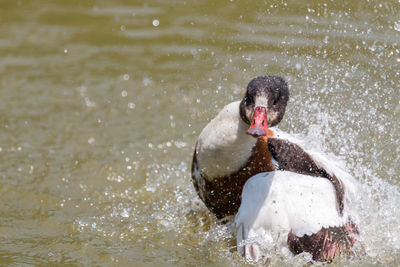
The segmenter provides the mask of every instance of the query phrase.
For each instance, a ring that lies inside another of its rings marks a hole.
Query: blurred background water
[[[199,200],[190,181],[190,168],[194,144],[202,128],[225,104],[241,98],[250,79],[258,75],[271,74],[283,76],[290,84],[291,98],[281,129],[310,139],[313,147],[335,154],[345,161],[349,172],[360,182],[360,202],[361,239],[367,253],[351,260],[339,259],[337,265],[363,266],[370,265],[398,266],[400,262],[400,170],[399,163],[400,145],[400,1],[242,1],[236,0],[210,1],[138,1],[116,0],[58,1],[2,0],[0,6],[0,259],[2,265],[41,265],[45,264],[145,266],[237,266],[247,264],[236,252],[235,239],[227,225],[220,225]],[[271,251],[271,266],[306,264],[304,256],[284,257],[277,251]]]

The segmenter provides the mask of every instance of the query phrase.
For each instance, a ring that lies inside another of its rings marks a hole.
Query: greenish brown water
[[[235,266],[246,264],[236,252],[235,239],[227,225],[220,225],[201,203],[190,182],[190,166],[194,143],[203,126],[227,103],[240,99],[249,80],[260,74],[273,74],[285,77],[290,85],[291,99],[281,129],[315,140],[315,147],[337,155],[347,162],[347,168],[360,183],[360,202],[361,239],[367,253],[351,260],[341,259],[335,264],[358,266],[373,265],[396,266],[400,265],[400,176],[399,153],[400,127],[400,1],[323,1],[312,3],[305,1],[145,1],[54,1],[2,0],[0,6],[0,262],[4,265],[95,265],[144,266]],[[271,252],[273,266],[305,264],[303,257],[286,258],[277,252]]]

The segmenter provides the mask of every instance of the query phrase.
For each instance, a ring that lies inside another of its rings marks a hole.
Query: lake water
[[[136,1],[118,0],[58,1],[2,0],[0,4],[0,259],[1,265],[172,266],[240,266],[247,263],[236,253],[235,238],[228,225],[220,225],[199,200],[190,180],[190,168],[194,144],[202,128],[226,103],[241,99],[248,81],[257,75],[270,74],[284,76],[290,86],[291,96],[281,129],[309,139],[312,146],[318,150],[335,154],[345,162],[348,170],[360,183],[359,210],[362,243],[366,253],[353,259],[338,259],[334,265],[365,266],[369,265],[398,266],[400,262],[400,123],[400,1],[249,1],[229,0],[219,1]],[[270,251],[272,267],[307,263],[306,256],[284,257],[277,251]]]

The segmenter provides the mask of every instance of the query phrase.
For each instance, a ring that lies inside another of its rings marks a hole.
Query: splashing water
[[[3,2],[0,11],[1,30],[0,51],[1,88],[0,93],[0,189],[2,193],[0,223],[3,240],[0,250],[0,262],[6,265],[85,265],[158,266],[168,265],[241,266],[247,264],[236,252],[236,242],[230,224],[221,224],[212,216],[199,199],[190,180],[191,159],[196,139],[204,125],[226,104],[241,98],[248,81],[257,75],[268,74],[283,76],[290,86],[291,98],[280,128],[303,139],[311,149],[328,153],[328,158],[340,162],[360,184],[356,208],[360,225],[360,242],[366,251],[353,259],[338,259],[337,265],[363,266],[368,265],[398,266],[400,262],[399,234],[400,172],[399,158],[400,120],[399,68],[400,60],[399,3],[391,1],[339,2],[281,1],[267,4],[262,1],[136,1],[87,1],[78,6],[68,0],[45,6],[33,1],[10,1]],[[310,258],[304,254],[293,257],[281,250],[282,244],[271,242],[265,252],[272,266],[306,265]]]

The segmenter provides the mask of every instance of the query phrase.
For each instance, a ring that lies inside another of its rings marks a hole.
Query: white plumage
[[[241,168],[251,155],[251,151],[257,140],[257,139],[246,134],[246,132],[248,125],[244,123],[240,117],[239,110],[240,101],[236,101],[225,106],[214,119],[210,121],[202,131],[198,139],[196,150],[199,169],[209,177],[222,177],[236,171]]]
[[[356,184],[353,178],[339,167],[335,161],[328,160],[322,154],[307,151],[321,167],[325,169],[331,174],[335,174],[345,186],[345,207],[343,215],[339,214],[335,190],[331,182],[327,178],[304,175],[286,171],[277,171],[261,173],[250,178],[244,186],[242,194],[242,202],[234,222],[237,233],[237,244],[238,252],[249,259],[258,260],[260,253],[256,240],[266,243],[277,242],[274,238],[276,233],[282,237],[286,237],[290,230],[297,236],[301,237],[305,234],[310,235],[318,232],[322,227],[326,228],[345,225],[351,213],[348,204],[354,200],[356,189]],[[274,129],[278,138],[291,139],[286,133]],[[286,239],[281,241],[286,243]]]

